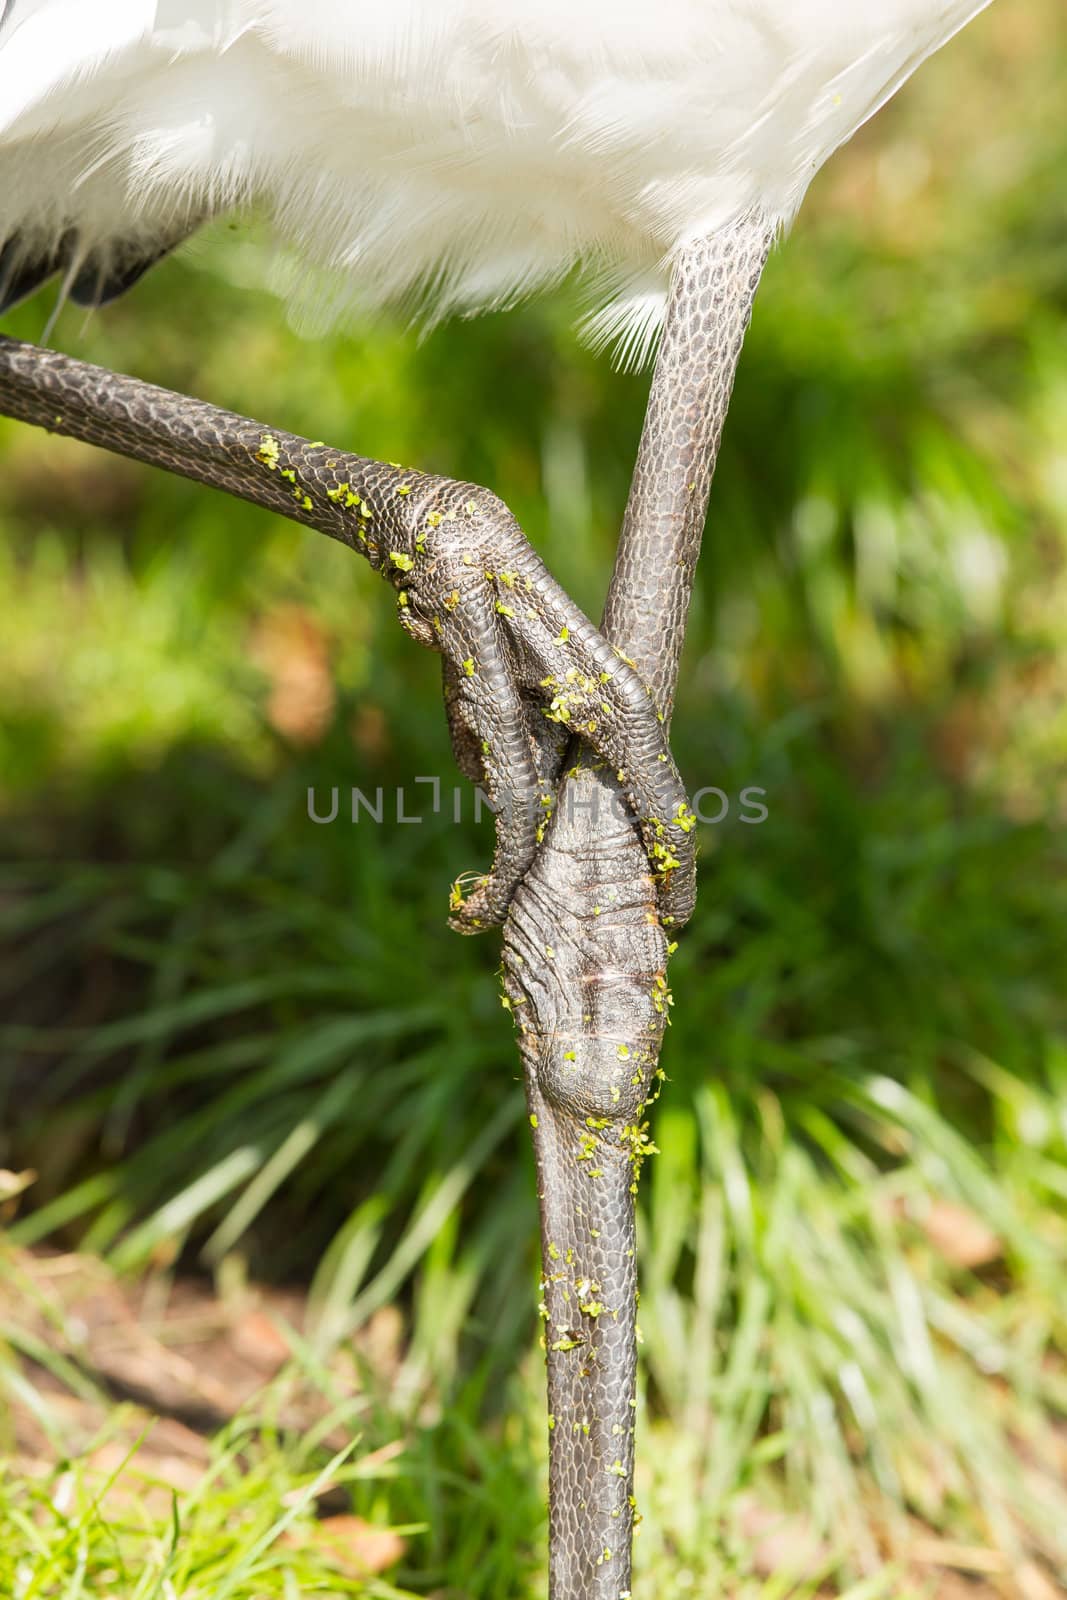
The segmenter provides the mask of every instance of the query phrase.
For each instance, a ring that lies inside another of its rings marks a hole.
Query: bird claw
[[[378,564],[397,590],[400,621],[414,640],[443,654],[444,695],[453,750],[461,772],[482,788],[496,817],[496,851],[488,873],[467,874],[452,887],[449,923],[457,932],[476,932],[503,921],[513,895],[536,852],[552,810],[569,735],[578,734],[614,774],[624,800],[635,817],[649,858],[662,920],[678,927],[689,918],[695,898],[694,820],[660,720],[644,683],[554,582],[505,506],[485,491],[435,480],[435,494],[420,504],[411,524],[420,531],[402,547],[383,552]],[[455,490],[471,495],[456,511]]]

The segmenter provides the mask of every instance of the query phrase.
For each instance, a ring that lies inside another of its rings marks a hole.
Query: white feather
[[[17,233],[36,247],[75,228],[83,255],[117,240],[167,241],[198,219],[234,208],[257,207],[338,287],[333,311],[407,300],[431,318],[501,306],[583,268],[597,288],[587,334],[641,362],[655,342],[672,255],[686,238],[724,226],[754,204],[787,227],[817,169],[915,68],[990,0],[706,0],[216,0],[9,0],[0,27],[0,243]]]

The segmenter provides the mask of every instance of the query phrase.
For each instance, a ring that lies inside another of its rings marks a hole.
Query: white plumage
[[[590,338],[642,360],[659,325],[671,255],[685,239],[724,225],[755,204],[788,226],[817,168],[917,67],[990,0],[230,0],[8,0],[0,27],[0,245],[9,239],[8,267],[65,239],[68,278],[88,259],[105,270],[111,255],[170,244],[206,217],[235,208],[260,207],[307,259],[328,270],[334,311],[406,299],[431,318],[500,306],[582,268],[591,282]]]

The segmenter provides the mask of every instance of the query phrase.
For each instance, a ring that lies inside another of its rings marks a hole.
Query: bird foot
[[[694,821],[654,701],[634,667],[612,647],[551,577],[503,502],[483,488],[337,450],[51,351],[0,338],[0,411],[212,485],[307,525],[361,553],[395,587],[401,623],[413,638],[443,655],[445,698],[453,747],[460,769],[483,788],[496,814],[496,849],[491,869],[453,887],[450,925],[467,933],[501,922],[535,854],[553,806],[569,736],[578,735],[610,770],[622,805],[630,808],[649,859],[662,921],[678,926],[687,920],[695,900]]]
[[[496,816],[496,851],[489,872],[465,875],[452,887],[450,926],[468,934],[502,922],[516,888],[530,865],[554,805],[569,735],[578,735],[610,770],[639,828],[655,882],[661,919],[676,927],[688,920],[695,898],[694,818],[654,703],[636,670],[609,644],[548,573],[504,503],[483,489],[415,474],[401,530],[393,520],[388,545],[368,543],[369,559],[397,590],[399,620],[412,638],[443,655],[444,694],[453,751],[462,773],[483,789]]]

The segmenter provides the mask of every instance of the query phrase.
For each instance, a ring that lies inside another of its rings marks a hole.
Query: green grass
[[[1067,1029],[1062,930],[1067,920],[1067,485],[1067,271],[1059,204],[1066,62],[1051,2],[1019,19],[995,7],[829,170],[761,292],[719,468],[673,737],[689,784],[766,789],[767,823],[704,828],[700,907],[671,970],[677,1000],[641,1213],[643,1369],[637,1593],[892,1597],[938,1592],[938,1566],[908,1553],[923,1539],[978,1554],[1003,1592],[1044,1600],[1067,1568],[1062,1432],[1067,1411]],[[306,1360],[328,1394],[328,1352],[386,1304],[404,1317],[404,1386],[361,1411],[344,1485],[355,1510],[380,1524],[419,1527],[391,1581],[416,1593],[490,1600],[542,1589],[534,1184],[513,1045],[496,990],[497,945],[444,933],[447,883],[489,854],[489,823],[314,827],[304,814],[307,788],[394,786],[451,767],[432,658],[408,646],[375,579],[340,548],[199,490],[0,423],[0,579],[8,596],[0,684],[0,1165],[38,1170],[11,1239],[76,1241],[127,1275],[189,1266],[307,1282],[315,1315]],[[64,322],[70,348],[309,434],[488,483],[505,495],[561,580],[595,613],[608,569],[646,384],[613,375],[574,346],[561,301],[414,340],[398,327],[357,328],[323,346],[301,342],[265,295],[225,277],[259,248],[224,228],[84,331]],[[329,1455],[271,1431],[269,1397],[217,1444],[219,1469],[172,1523],[142,1496],[93,1511],[98,1482],[75,1463],[60,1513],[51,1479],[0,1485],[0,1593],[32,1561],[40,1595],[197,1593],[192,1574],[234,1574],[233,1595],[316,1592],[309,1551],[262,1542]],[[819,1545],[819,1573],[767,1575],[750,1507],[796,1519]],[[11,1329],[4,1381],[23,1405],[36,1370]],[[360,1481],[359,1459],[398,1437],[405,1442],[387,1480]],[[951,1240],[977,1230],[984,1247],[967,1266]],[[20,310],[11,331],[39,333],[40,304]],[[118,1549],[140,1589],[104,1576]],[[278,710],[296,683],[296,722]]]
[[[107,1496],[119,1483],[129,1491],[131,1470],[120,1468],[100,1487],[87,1483],[78,1463],[65,1463],[54,1480],[40,1484],[0,1482],[10,1559],[0,1563],[5,1592],[20,1600],[62,1594],[73,1598],[117,1591],[131,1600],[160,1600],[171,1594],[253,1600],[263,1596],[295,1597],[315,1593],[400,1597],[404,1592],[385,1582],[350,1579],[281,1540],[306,1515],[318,1487],[327,1480],[347,1482],[340,1459],[315,1474],[303,1473],[271,1439],[265,1444],[237,1429],[218,1442],[218,1459],[197,1490],[172,1499],[170,1526],[142,1514],[136,1505],[125,1514],[105,1510]],[[138,1482],[135,1494],[164,1485]]]
[[[540,1477],[545,1452],[539,1362],[528,1358],[506,1384],[506,1404],[487,1426],[484,1405],[485,1368],[474,1371],[445,1407],[425,1395],[402,1410],[403,1378],[387,1393],[368,1368],[359,1392],[291,1332],[295,1359],[210,1442],[200,1476],[174,1486],[166,1455],[152,1455],[153,1429],[133,1407],[108,1403],[87,1376],[42,1344],[32,1349],[16,1327],[1,1328],[72,1394],[107,1411],[99,1429],[71,1449],[71,1409],[10,1362],[0,1369],[3,1390],[51,1436],[53,1465],[41,1458],[29,1473],[19,1461],[0,1472],[0,1580],[14,1600],[109,1595],[202,1597],[325,1594],[483,1600],[544,1592]],[[757,1269],[731,1354],[715,1384],[716,1444],[712,1458],[700,1416],[708,1394],[692,1384],[685,1430],[649,1415],[643,1395],[639,1419],[647,1444],[639,1470],[638,1580],[654,1592],[730,1593],[751,1600],[799,1600],[829,1586],[844,1600],[921,1596],[928,1590],[903,1562],[875,1560],[868,1576],[848,1581],[856,1557],[845,1525],[831,1538],[815,1539],[813,1520],[790,1512],[777,1469],[796,1443],[788,1429],[768,1434],[751,1447],[753,1356],[767,1299]],[[368,1529],[392,1529],[404,1543],[384,1571],[362,1578],[327,1535],[341,1503]],[[297,1392],[316,1420],[298,1430],[285,1420]],[[710,1233],[706,1214],[697,1228],[702,1256]],[[20,1280],[19,1258],[8,1253],[4,1268]],[[700,1328],[690,1330],[690,1352],[700,1352]],[[793,1346],[786,1330],[779,1328],[783,1353]],[[707,1294],[698,1294],[698,1313],[708,1310]],[[956,1519],[955,1547],[965,1531]],[[315,1518],[321,1500],[327,1521]]]
[[[430,1592],[441,1600],[541,1594],[545,1579],[536,1537],[543,1531],[539,1489],[528,1470],[515,1474],[516,1450],[541,1407],[528,1373],[518,1397],[526,1414],[508,1429],[487,1433],[472,1399],[462,1396],[447,1418],[420,1429],[407,1451],[377,1459],[366,1443],[382,1422],[351,1402],[335,1407],[327,1420],[354,1433],[348,1448],[331,1456],[319,1441],[324,1427],[297,1441],[269,1419],[287,1382],[284,1374],[261,1399],[256,1415],[241,1415],[211,1442],[209,1463],[194,1486],[175,1490],[159,1467],[139,1462],[151,1431],[130,1436],[129,1408],[117,1407],[81,1456],[61,1455],[52,1472],[31,1476],[0,1468],[0,1581],[13,1600],[79,1600],[113,1594],[128,1600],[222,1600],[358,1595],[379,1600],[410,1600]],[[646,1479],[646,1510],[637,1542],[643,1582],[706,1594],[713,1582],[748,1600],[801,1600],[841,1570],[840,1556],[829,1549],[790,1574],[787,1561],[772,1581],[751,1570],[755,1541],[744,1531],[741,1495],[724,1500],[725,1534],[714,1544],[691,1540],[678,1524],[676,1473],[689,1467],[674,1438]],[[326,1538],[331,1522],[315,1519],[316,1498],[347,1496],[366,1528],[391,1529],[403,1543],[402,1555],[383,1573],[360,1575],[353,1558]],[[873,1578],[834,1589],[845,1600],[920,1595],[888,1564]],[[115,1465],[99,1465],[110,1444]]]

